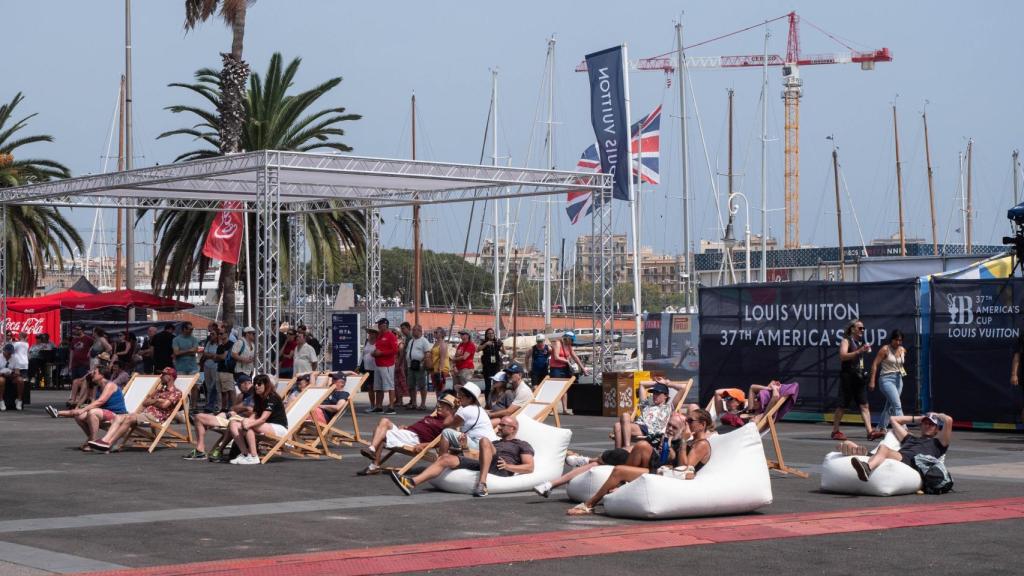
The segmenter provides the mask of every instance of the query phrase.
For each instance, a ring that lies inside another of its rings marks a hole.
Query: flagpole
[[[634,315],[636,335],[637,370],[643,370],[642,323],[642,311],[640,281],[640,261],[638,231],[638,199],[634,191],[632,174],[626,174],[631,210],[631,219],[633,250]],[[629,88],[629,66],[627,45],[623,43],[622,48],[622,61],[624,84],[625,110],[627,138],[632,124],[630,111],[631,103]],[[631,143],[627,143],[628,153],[632,156]],[[632,159],[629,164],[632,168]]]

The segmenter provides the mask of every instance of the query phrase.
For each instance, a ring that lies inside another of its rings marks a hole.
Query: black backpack
[[[926,494],[943,494],[949,492],[953,489],[954,482],[944,464],[941,460],[929,455],[918,454],[914,458],[914,466],[922,476],[923,490]]]

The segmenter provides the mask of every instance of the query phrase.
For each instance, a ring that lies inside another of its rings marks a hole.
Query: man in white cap
[[[860,480],[867,481],[873,471],[887,459],[897,460],[917,470],[914,460],[916,455],[925,455],[938,459],[946,453],[951,441],[953,420],[950,416],[940,413],[930,412],[922,416],[890,416],[891,429],[900,444],[899,450],[894,450],[883,444],[879,445],[873,455],[866,461],[854,457],[851,462]],[[867,451],[849,440],[840,445],[840,450],[845,454],[863,454]],[[906,425],[920,423],[921,431],[920,436],[910,435]]]
[[[497,426],[501,418],[505,416],[513,416],[522,408],[531,402],[533,398],[533,393],[523,379],[523,368],[517,363],[512,363],[502,371],[496,374],[493,378],[495,382],[504,383],[505,389],[512,392],[514,397],[509,405],[490,412],[492,425]]]
[[[549,361],[551,354],[551,348],[547,343],[546,338],[544,334],[536,334],[536,344],[530,350],[530,379],[531,385],[535,387],[541,383],[548,375],[549,367]]]

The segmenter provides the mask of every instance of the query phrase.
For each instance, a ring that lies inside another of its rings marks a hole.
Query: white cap
[[[537,334],[536,336],[536,340],[537,342],[541,342],[546,340],[546,338],[544,334]]]
[[[507,376],[506,372],[502,371],[500,371],[493,376],[492,377],[492,381],[497,382],[504,382],[507,380]]]
[[[469,393],[473,398],[475,402],[479,403],[479,397],[481,393],[480,388],[476,384],[471,382],[468,382],[463,385],[463,391]]]

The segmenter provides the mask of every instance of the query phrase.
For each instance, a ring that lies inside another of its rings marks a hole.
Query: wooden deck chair
[[[541,423],[545,422],[549,416],[554,415],[556,427],[560,427],[560,420],[558,412],[561,400],[575,381],[575,377],[563,378],[553,378],[548,375],[535,390],[531,402],[516,412],[513,416],[525,415]]]
[[[789,467],[785,464],[776,426],[777,413],[789,398],[789,396],[781,396],[773,401],[761,415],[757,425],[763,439],[766,434],[770,435],[771,440],[776,460],[766,457],[769,469],[773,469],[785,474],[790,474],[805,479],[809,477],[807,473]]]
[[[260,463],[264,464],[279,451],[298,457],[317,458],[324,455],[341,460],[341,456],[333,453],[326,449],[326,442],[321,431],[318,428],[319,447],[315,446],[296,436],[315,407],[319,406],[330,393],[330,388],[311,388],[306,389],[289,404],[286,409],[288,424],[286,433],[281,437],[271,434],[257,434],[257,444],[270,447],[262,458]]]
[[[124,402],[127,414],[131,414],[139,410],[143,401],[144,401],[156,386],[159,381],[160,375],[145,375],[136,374],[129,381],[123,389]],[[101,428],[105,429],[109,428],[109,423],[101,423]]]
[[[421,450],[417,450],[415,446],[405,446],[394,448],[387,448],[388,452],[383,456],[380,462],[381,468],[383,470],[395,471],[398,475],[405,475],[418,463],[422,460],[429,462],[433,462],[437,459],[436,448],[442,439],[442,435],[438,435],[434,440],[429,443]],[[402,454],[410,457],[410,460],[404,465],[398,468],[384,466],[385,462],[396,454]]]
[[[325,372],[316,372],[311,375],[311,387],[323,388],[331,386],[332,380],[332,374],[329,372],[323,371]],[[346,389],[352,394],[351,390],[348,387],[349,382],[347,380],[346,385]]]
[[[674,402],[677,396],[682,396],[674,412],[683,413],[683,407],[687,404],[686,399],[693,385],[693,378],[690,378],[683,383],[683,388],[677,392],[675,389],[670,389],[670,394],[669,401]],[[671,393],[675,391],[675,395]]]
[[[359,391],[362,385],[368,378],[369,373],[351,376],[346,376],[345,391],[350,392],[349,400],[344,409],[335,413],[326,424],[321,424],[313,420],[308,420],[300,430],[299,435],[304,438],[308,437],[314,446],[319,446],[321,432],[328,443],[337,445],[342,444],[350,447],[355,443],[370,445],[367,441],[363,440],[360,433],[356,411],[354,407],[355,394]],[[348,412],[352,425],[352,432],[341,430],[335,426],[342,418]],[[319,377],[311,387],[319,389],[326,386],[320,386]],[[325,373],[328,379],[328,386],[330,383],[330,373]]]
[[[125,442],[127,445],[130,441],[136,446],[146,446],[148,451],[152,453],[158,445],[162,444],[167,447],[174,448],[180,443],[193,443],[193,435],[188,413],[190,393],[199,380],[199,374],[185,375],[177,377],[174,383],[175,387],[181,392],[181,397],[176,405],[172,407],[167,418],[159,425],[152,425],[148,427],[137,427]],[[185,427],[185,435],[170,428],[178,419],[178,415],[182,416]]]

